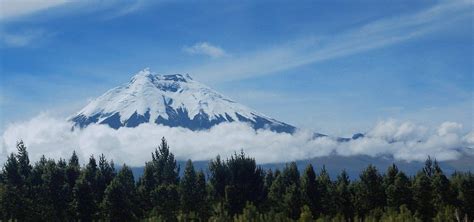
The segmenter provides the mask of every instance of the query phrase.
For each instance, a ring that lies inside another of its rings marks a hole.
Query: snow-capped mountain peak
[[[167,75],[161,75],[151,72],[148,67],[134,75],[128,83],[110,90],[92,101],[74,116],[69,119],[74,122],[76,127],[85,127],[91,124],[106,124],[113,128],[126,127],[134,127],[142,123],[149,122],[175,127],[183,127],[195,130],[208,129],[213,126],[225,122],[231,122],[235,121],[246,122],[256,129],[267,128],[274,131],[292,133],[295,127],[278,121],[257,112],[226,97],[206,86],[194,80],[188,75],[177,74]]]

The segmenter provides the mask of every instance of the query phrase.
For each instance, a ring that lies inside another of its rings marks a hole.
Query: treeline
[[[265,171],[257,165],[254,159],[246,156],[242,151],[223,161],[219,156],[210,162],[207,176],[203,171],[196,171],[190,159],[186,164],[183,176],[179,176],[180,169],[164,138],[159,147],[152,153],[151,161],[145,163],[144,173],[136,182],[130,168],[125,165],[116,170],[113,161],[108,161],[102,154],[97,161],[92,155],[86,165],[81,166],[75,153],[67,160],[61,159],[57,161],[43,157],[32,166],[24,142],[17,143],[18,152],[9,156],[1,171],[0,180],[0,217],[4,221],[270,221],[470,221],[474,220],[474,175],[470,173],[455,173],[448,178],[435,160],[427,159],[424,167],[413,177],[407,175],[392,165],[382,174],[373,166],[369,165],[356,181],[350,181],[348,175],[343,170],[333,181],[324,167],[317,174],[310,164],[300,173],[295,162],[288,164],[281,170]]]

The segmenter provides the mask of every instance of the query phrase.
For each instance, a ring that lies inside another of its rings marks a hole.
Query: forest
[[[395,164],[382,171],[371,165],[367,166],[355,180],[350,180],[346,172],[342,171],[336,178],[331,178],[323,166],[321,172],[315,172],[313,166],[309,165],[304,169],[298,169],[296,163],[289,163],[282,169],[264,170],[250,157],[243,152],[239,152],[224,160],[218,156],[210,161],[207,171],[196,170],[191,160],[187,161],[181,174],[179,166],[164,137],[151,155],[151,159],[145,163],[144,174],[136,180],[130,167],[126,165],[115,167],[113,161],[100,154],[97,160],[93,155],[81,165],[77,155],[73,152],[71,158],[55,160],[43,157],[34,164],[30,163],[26,146],[22,141],[17,143],[17,152],[9,155],[1,171],[0,178],[0,221],[7,221],[237,221],[306,221],[330,222],[355,221],[474,221],[474,175],[470,172],[457,172],[451,175],[445,175],[436,160],[427,159],[423,168],[415,175],[408,175],[398,169]]]

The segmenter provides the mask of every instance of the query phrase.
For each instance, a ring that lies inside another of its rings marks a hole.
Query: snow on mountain
[[[184,127],[193,130],[204,130],[221,123],[238,121],[247,123],[255,129],[260,129],[264,128],[279,132],[293,133],[296,128],[288,124],[276,120],[257,112],[226,97],[206,86],[194,80],[188,75],[175,74],[171,75],[160,75],[153,73],[147,68],[137,73],[128,83],[110,90],[101,96],[95,99],[70,119],[76,127],[82,128],[94,123],[106,124],[115,129],[122,127],[134,127],[140,124],[149,122],[174,127]]]

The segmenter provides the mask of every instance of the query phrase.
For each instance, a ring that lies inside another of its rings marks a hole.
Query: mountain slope
[[[175,74],[171,75],[158,75],[144,69],[131,78],[129,83],[112,89],[91,102],[74,116],[70,118],[76,127],[82,128],[94,123],[106,124],[115,129],[122,127],[135,127],[142,123],[154,123],[174,127],[182,127],[194,130],[204,130],[221,123],[238,121],[247,123],[255,129],[268,129],[278,132],[293,133],[296,128],[288,124],[275,120],[227,98],[208,87],[194,80],[188,75]]]

